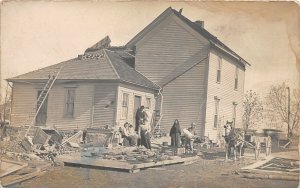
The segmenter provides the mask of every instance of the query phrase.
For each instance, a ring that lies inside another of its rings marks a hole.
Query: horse
[[[225,161],[227,161],[229,157],[231,152],[231,148],[233,148],[234,156],[234,161],[236,161],[237,157],[237,149],[239,149],[239,158],[241,158],[241,155],[244,142],[244,138],[245,132],[241,129],[232,127],[233,122],[226,121],[226,124],[224,125],[225,131],[225,137],[224,135],[225,143]]]

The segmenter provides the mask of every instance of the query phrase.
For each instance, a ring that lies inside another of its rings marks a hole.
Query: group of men
[[[121,135],[122,133],[122,138],[128,140],[130,146],[141,146],[141,145],[151,150],[151,134],[150,132],[151,130],[149,117],[151,116],[145,111],[145,106],[142,106],[137,109],[135,117],[135,127],[127,122],[120,129]],[[193,143],[196,137],[196,124],[192,122],[191,126],[187,129],[181,129],[178,120],[175,120],[174,124],[170,131],[171,141],[171,146],[179,147],[184,146],[189,146],[189,147],[192,151],[194,150],[193,145]]]

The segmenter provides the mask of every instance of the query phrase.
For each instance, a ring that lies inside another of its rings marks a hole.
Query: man
[[[191,151],[193,151],[194,150],[193,145],[194,139],[195,141],[196,129],[196,124],[194,123],[192,123],[190,128],[186,129],[183,129],[183,131],[185,135],[185,145],[189,144]]]
[[[140,125],[143,124],[144,124],[145,113],[144,112],[144,106],[141,106],[141,107],[137,109],[136,115],[135,119],[136,117],[136,121],[135,130],[139,135],[140,129]]]
[[[149,117],[151,117],[151,114],[149,110],[144,111],[143,109],[143,121],[139,128],[140,130],[140,137],[141,137],[140,141],[140,145],[142,145],[146,148],[151,150],[151,132],[150,134],[151,129],[150,124]]]

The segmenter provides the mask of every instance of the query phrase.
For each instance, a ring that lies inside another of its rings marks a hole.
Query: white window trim
[[[220,113],[219,115],[220,101],[220,97],[219,99],[216,95],[214,98],[214,104],[215,102],[214,109],[214,114],[213,118],[214,116],[213,120],[214,118],[213,125],[213,129],[217,129],[219,126],[219,117]],[[217,115],[217,120],[216,118]]]
[[[236,90],[237,91],[239,87],[239,69],[237,65],[236,68],[235,72],[234,85],[234,90]]]
[[[223,58],[220,56],[218,56],[217,72],[216,83],[220,84],[222,79],[221,80],[222,74],[222,66]]]
[[[121,118],[119,119],[124,120],[128,119],[129,102],[130,100],[129,101],[130,95],[130,93],[125,91],[122,91],[121,106],[121,112],[120,116]],[[126,105],[127,111],[126,116],[123,116],[123,110],[125,106],[123,106],[124,98],[124,94],[128,95],[127,96],[127,107]]]

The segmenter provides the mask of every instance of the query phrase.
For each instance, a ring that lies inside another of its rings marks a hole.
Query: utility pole
[[[288,135],[287,136],[289,139],[290,135],[290,87],[287,87],[288,93],[288,110],[287,119],[288,123],[287,121],[288,125]]]

